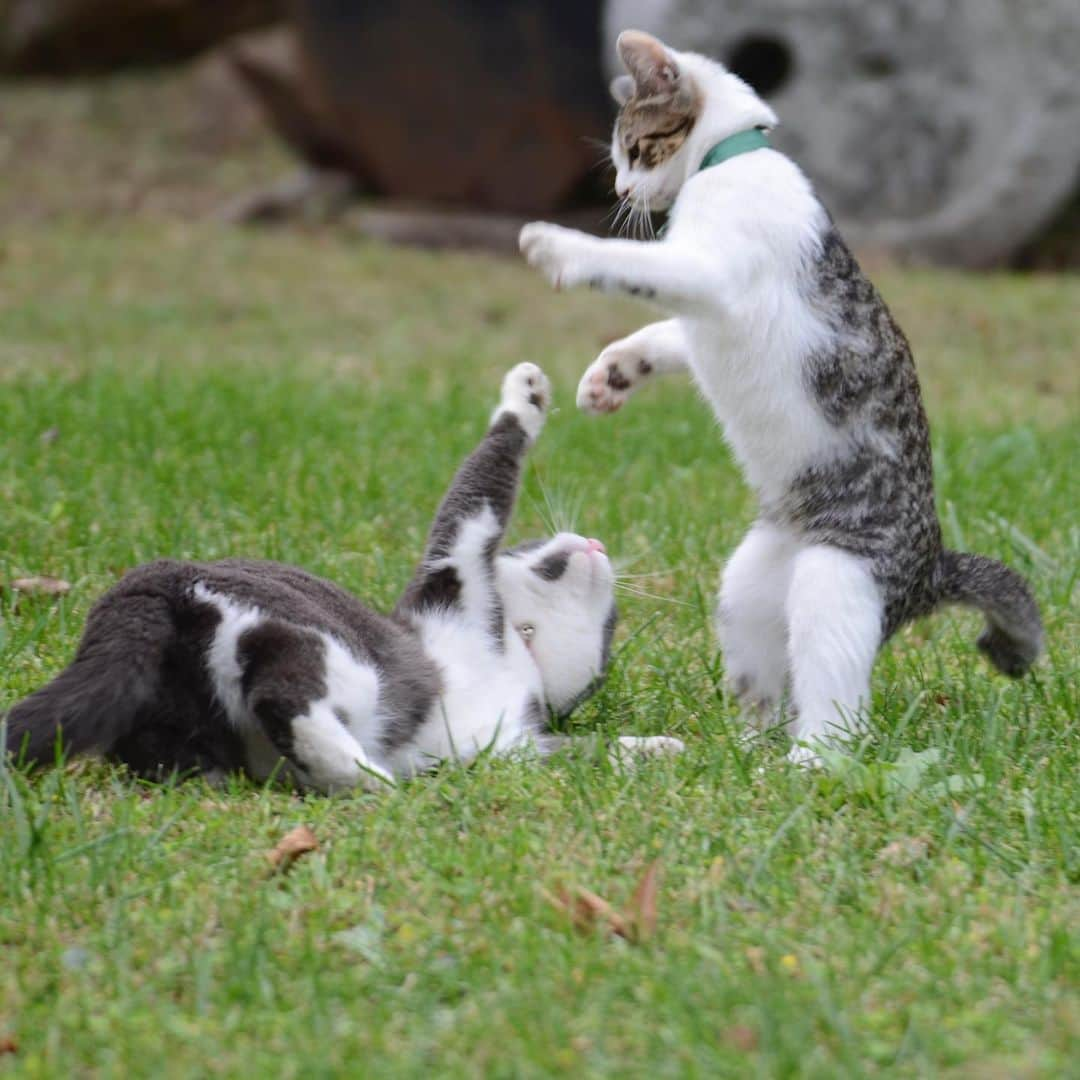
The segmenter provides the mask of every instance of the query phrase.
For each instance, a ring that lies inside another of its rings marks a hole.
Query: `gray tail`
[[[52,764],[60,748],[67,757],[94,751],[106,752],[131,730],[139,710],[154,698],[159,682],[162,655],[173,634],[173,623],[164,599],[144,596],[107,597],[91,614],[75,660],[56,678],[12,708],[6,719],[6,747],[13,760],[32,765]]]
[[[938,583],[940,601],[957,603],[977,608],[987,617],[987,627],[976,642],[979,648],[1002,673],[1019,678],[1027,672],[1043,650],[1044,634],[1039,610],[1030,588],[1024,578],[1000,562],[983,556],[945,550],[940,558]]]

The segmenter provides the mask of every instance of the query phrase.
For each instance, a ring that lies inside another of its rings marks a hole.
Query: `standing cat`
[[[515,501],[523,458],[543,426],[550,384],[539,367],[523,362],[508,373],[487,435],[459,469],[437,512],[421,564],[390,617],[373,612],[340,588],[290,565],[232,560],[206,564],[158,561],[129,572],[92,610],[73,664],[15,708],[7,718],[7,748],[33,764],[53,761],[58,734],[69,753],[101,752],[146,776],[243,770],[263,780],[284,762],[298,782],[319,791],[381,786],[451,758],[469,760],[485,749],[499,754],[527,746],[549,754],[568,741],[547,729],[548,710],[564,716],[596,688],[607,667],[616,617],[612,570],[601,542],[566,533],[499,552]],[[633,753],[678,751],[678,739],[623,737],[618,747]]]
[[[778,122],[772,110],[741,80],[704,56],[672,51],[650,35],[627,30],[617,44],[630,75],[615,79],[611,90],[621,107],[612,143],[617,193],[635,208],[670,210],[667,231],[658,242],[601,239],[541,222],[524,226],[521,251],[558,286],[580,286],[645,298],[674,315],[607,347],[583,375],[577,402],[587,412],[612,412],[642,384],[661,373],[688,369],[721,422],[728,443],[760,501],[760,516],[728,562],[721,580],[717,624],[728,673],[749,721],[771,723],[784,693],[791,693],[795,760],[817,761],[815,745],[852,731],[868,699],[871,668],[880,645],[903,623],[948,601],[976,606],[989,620],[978,645],[1001,671],[1016,677],[1025,672],[1041,652],[1043,633],[1037,606],[1024,579],[995,560],[943,550],[934,501],[928,429],[909,345],[878,293],[867,280],[798,166],[769,146],[765,132]]]

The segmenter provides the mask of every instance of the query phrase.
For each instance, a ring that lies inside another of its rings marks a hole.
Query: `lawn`
[[[628,572],[614,668],[603,692],[575,715],[576,731],[678,734],[688,753],[623,775],[604,763],[492,761],[419,779],[381,796],[304,797],[237,779],[222,791],[199,782],[153,787],[94,761],[31,777],[0,767],[0,1072],[27,1075],[537,1076],[1064,1076],[1080,1051],[1080,724],[1077,719],[1078,381],[1075,346],[1076,279],[880,271],[879,283],[915,343],[934,429],[939,496],[947,543],[1003,558],[1031,578],[1047,618],[1049,657],[1018,684],[993,675],[973,647],[979,620],[955,610],[906,629],[884,651],[875,673],[874,737],[862,752],[817,775],[788,766],[782,745],[743,750],[709,624],[718,571],[754,512],[709,413],[685,385],[657,386],[612,419],[583,418],[572,406],[577,376],[601,346],[643,320],[641,308],[585,295],[557,295],[514,261],[393,251],[326,231],[249,233],[173,220],[50,219],[11,226],[0,245],[0,581],[46,573],[72,583],[65,597],[20,595],[0,585],[0,711],[51,676],[69,660],[90,604],[125,569],[152,557],[258,556],[298,562],[386,608],[404,584],[445,481],[484,428],[503,370],[525,358],[549,371],[559,406],[534,453],[513,533],[519,539],[562,525],[601,537]],[[603,918],[581,927],[554,901],[585,887],[624,910],[647,865],[660,868],[656,932],[626,941]],[[265,854],[298,824],[312,828],[320,848],[273,875]]]

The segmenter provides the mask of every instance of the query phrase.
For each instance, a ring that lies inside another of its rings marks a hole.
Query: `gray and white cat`
[[[872,664],[880,646],[901,624],[949,601],[980,607],[989,623],[978,644],[1000,670],[1015,677],[1025,672],[1042,650],[1042,623],[1030,589],[1019,575],[992,559],[944,550],[935,508],[928,428],[908,342],[848,249],[800,169],[765,139],[778,118],[750,87],[710,58],[669,49],[648,34],[630,30],[619,36],[618,51],[630,74],[616,79],[611,90],[621,107],[612,143],[617,193],[637,210],[670,210],[667,231],[656,242],[598,238],[545,223],[527,224],[520,236],[521,251],[559,287],[581,286],[646,298],[673,315],[607,347],[584,373],[577,401],[586,412],[614,412],[644,383],[665,372],[688,370],[721,422],[726,439],[760,501],[760,516],[723,571],[716,622],[728,674],[750,722],[774,724],[782,698],[791,695],[795,760],[816,762],[818,744],[853,731],[868,700]]]
[[[284,764],[300,784],[321,791],[380,787],[451,758],[467,762],[483,750],[499,753],[530,747],[546,755],[569,741],[548,729],[549,711],[564,716],[597,687],[607,667],[616,618],[613,571],[600,541],[566,533],[499,551],[514,506],[523,458],[543,425],[550,395],[548,380],[536,364],[521,363],[507,374],[487,435],[459,469],[436,514],[420,566],[391,615],[375,613],[337,586],[289,565],[231,560],[213,563],[157,561],[130,571],[92,609],[75,660],[50,683],[13,708],[7,719],[7,748],[28,763],[52,762],[58,737],[69,754],[97,751],[147,776],[244,770],[259,780]],[[655,753],[681,750],[676,739],[623,737],[614,751]]]

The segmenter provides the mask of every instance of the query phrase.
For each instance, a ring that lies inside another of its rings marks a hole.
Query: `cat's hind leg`
[[[305,785],[325,793],[354,789],[383,790],[394,783],[389,773],[372,759],[355,732],[373,729],[379,682],[374,668],[350,656],[340,645],[315,632],[275,620],[265,620],[243,633],[237,642],[237,654],[246,694],[247,711],[280,754],[292,764]]]
[[[847,739],[858,732],[862,713],[869,703],[871,669],[881,642],[883,606],[880,590],[866,561],[840,549],[819,545],[802,549],[794,559],[786,604],[788,624],[788,647],[795,718],[791,733],[796,743],[789,756],[800,763],[815,764],[819,761],[817,750],[831,741]]]
[[[749,727],[763,729],[776,724],[788,677],[787,620],[785,607],[790,587],[793,559],[798,550],[797,543],[789,534],[767,522],[759,521],[751,529],[728,561],[722,575],[716,625],[728,680],[739,700],[742,718]]]
[[[323,793],[353,790],[358,787],[369,791],[384,791],[393,786],[393,780],[388,772],[373,761],[346,727],[342,717],[326,700],[311,704],[307,710],[291,719],[290,759],[296,763],[306,784]]]
[[[648,325],[628,336],[608,345],[585,371],[579,384],[577,395],[578,408],[585,412],[597,414],[614,412],[622,406],[633,392],[659,375],[687,369],[689,349],[681,319],[670,319]]]

